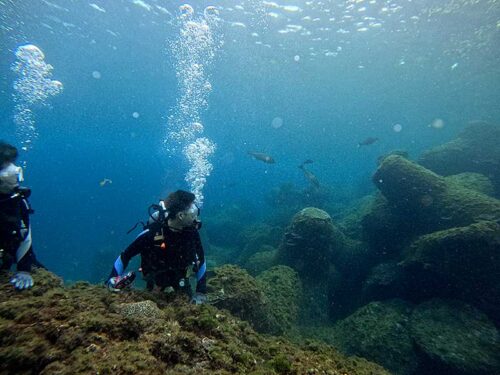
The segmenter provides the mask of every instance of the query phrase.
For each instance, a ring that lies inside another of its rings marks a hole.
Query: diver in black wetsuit
[[[14,262],[17,264],[17,272],[11,280],[11,282],[17,290],[30,289],[34,284],[33,278],[30,274],[33,266],[44,268],[37,260],[32,248],[32,242],[30,220],[29,215],[33,213],[28,200],[31,193],[30,189],[22,187],[19,185],[23,180],[22,168],[14,164],[18,156],[18,152],[15,147],[0,140],[0,269],[5,270],[9,270]]]
[[[196,274],[196,292],[192,297],[192,302],[198,304],[205,302],[206,284],[206,266],[203,248],[198,230],[201,224],[198,220],[200,211],[194,202],[196,196],[188,191],[178,190],[167,197],[158,208],[145,228],[116,260],[106,285],[113,291],[122,289],[131,283],[136,275],[132,272],[126,273],[124,272],[131,258],[139,254],[141,255],[141,269],[149,290],[163,290],[167,287],[171,287],[175,290],[183,289],[189,292],[188,271],[193,270]]]

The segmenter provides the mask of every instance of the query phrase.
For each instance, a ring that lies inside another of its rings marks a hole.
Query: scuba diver
[[[28,200],[32,190],[19,186],[23,179],[22,168],[14,164],[19,154],[15,147],[0,140],[0,270],[9,270],[14,262],[17,266],[17,272],[10,281],[17,290],[30,289],[34,284],[31,274],[32,267],[46,268],[37,261],[32,246],[32,241],[30,221],[30,216],[33,212]]]
[[[131,258],[139,254],[141,255],[141,269],[143,276],[146,281],[148,290],[163,290],[168,287],[178,290],[185,291],[192,297],[191,302],[197,304],[206,303],[206,266],[203,248],[198,230],[201,228],[201,222],[197,220],[201,210],[195,204],[195,197],[193,193],[181,190],[169,194],[167,198],[158,205],[151,205],[149,213],[150,218],[143,231],[137,237],[118,257],[115,262],[110,275],[105,284],[111,291],[119,291],[131,284],[135,278],[135,272],[124,273]],[[196,291],[191,292],[189,272],[193,273],[191,279],[196,279]]]

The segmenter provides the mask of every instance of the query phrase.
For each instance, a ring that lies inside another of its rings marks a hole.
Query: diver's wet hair
[[[195,195],[190,192],[182,190],[178,190],[169,194],[164,201],[166,210],[168,211],[170,217],[174,217],[180,212],[188,209],[195,200]]]
[[[16,160],[18,156],[18,152],[16,148],[13,146],[3,141],[0,141],[0,164],[8,163],[12,163]]]

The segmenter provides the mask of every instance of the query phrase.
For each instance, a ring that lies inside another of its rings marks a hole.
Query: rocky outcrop
[[[418,306],[411,315],[411,335],[422,354],[422,373],[432,373],[469,375],[494,374],[500,373],[500,343],[497,329],[485,315],[476,309],[459,301],[435,299]]]
[[[423,153],[418,162],[423,166],[441,175],[446,176],[453,175],[465,172],[475,172],[484,175],[490,179],[495,187],[496,196],[500,198],[500,126],[493,125],[485,122],[477,122],[469,125],[461,132],[457,138],[445,144]]]

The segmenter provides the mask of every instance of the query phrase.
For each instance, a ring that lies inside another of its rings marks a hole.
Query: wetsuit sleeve
[[[135,256],[141,253],[142,250],[146,247],[148,243],[151,239],[149,229],[141,233],[120,255],[116,260],[114,264],[111,272],[108,278],[108,280],[113,277],[120,276],[123,274],[130,260]]]
[[[17,271],[31,272],[32,268],[32,266],[37,265],[39,264],[36,259],[35,255],[31,247],[26,253],[17,263]],[[42,268],[44,268],[43,265]]]
[[[196,253],[197,259],[199,263],[199,267],[197,269],[197,283],[196,292],[205,294],[207,290],[206,283],[206,264],[203,246],[201,240],[200,236],[198,232],[196,232],[195,244],[196,248]]]

